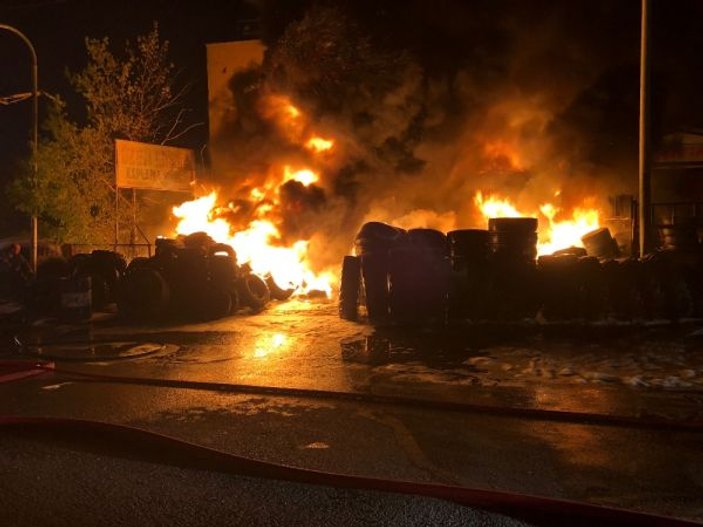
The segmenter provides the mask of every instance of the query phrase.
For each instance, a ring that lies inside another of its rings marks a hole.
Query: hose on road
[[[136,455],[154,462],[188,468],[321,486],[425,496],[454,502],[466,506],[494,512],[525,520],[541,526],[582,525],[657,527],[687,527],[699,524],[685,520],[578,502],[500,491],[356,476],[310,470],[256,460],[220,451],[164,435],[124,425],[70,418],[0,416],[0,433],[16,433],[25,438],[34,431],[41,441],[68,440],[72,449],[90,442],[94,450],[96,445],[108,450],[107,455],[122,455],[131,459]]]

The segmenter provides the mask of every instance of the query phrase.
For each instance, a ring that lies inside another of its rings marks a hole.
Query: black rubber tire
[[[70,267],[68,261],[61,257],[51,257],[39,262],[37,268],[37,280],[52,280],[69,276],[70,272]]]
[[[208,286],[200,290],[198,297],[195,301],[197,305],[195,314],[197,319],[204,321],[222,318],[231,315],[232,299],[228,291],[213,284],[209,284]]]
[[[483,261],[487,259],[488,253],[488,231],[479,229],[463,229],[451,231],[447,233],[447,239],[450,249],[450,253],[452,257],[459,257],[477,261]]]
[[[229,290],[237,275],[236,262],[231,257],[220,254],[212,254],[208,259],[209,275],[211,280],[216,286],[226,290]]]
[[[68,264],[70,271],[70,275],[75,276],[89,276],[92,270],[93,262],[90,254],[85,253],[81,253],[71,256],[68,260]]]
[[[240,302],[242,306],[250,307],[255,311],[259,311],[265,307],[270,300],[270,292],[266,283],[262,278],[254,274],[248,274],[237,280],[236,287]]]
[[[361,261],[359,257],[353,256],[345,256],[342,264],[339,295],[339,315],[342,319],[354,321],[358,319],[359,313],[359,306],[361,283]]]
[[[446,235],[440,231],[435,229],[421,228],[417,228],[415,229],[410,229],[407,234],[411,244],[419,248],[426,249],[431,249],[439,251],[445,254],[449,254],[449,247]]]
[[[126,276],[130,275],[130,274],[139,269],[146,268],[151,268],[152,264],[152,260],[150,258],[142,257],[136,257],[131,260],[127,266],[125,273]]]
[[[237,258],[236,253],[233,247],[227,244],[223,243],[215,243],[209,250],[209,255],[212,256],[216,255],[218,253],[224,253],[232,259],[235,264],[237,263]]]
[[[147,267],[137,267],[125,277],[118,298],[118,308],[121,315],[129,319],[146,321],[160,319],[166,314],[170,300],[170,288],[159,272]]]
[[[538,226],[538,218],[522,217],[504,217],[502,218],[490,218],[488,222],[488,230],[492,232],[510,233],[517,235],[522,235],[537,232]]]
[[[240,307],[239,295],[236,288],[233,284],[229,291],[230,299],[230,315],[233,315],[237,313]]]
[[[103,311],[110,302],[113,291],[103,275],[98,273],[93,273],[90,275],[91,281],[91,295],[92,309],[95,311]]]
[[[215,243],[213,239],[205,232],[195,232],[184,237],[183,240],[184,246],[187,248],[197,249],[205,252],[209,252],[209,250]]]
[[[284,289],[277,284],[271,275],[267,275],[265,280],[270,292],[271,298],[275,300],[282,301],[289,299],[296,290],[293,288]]]
[[[379,325],[387,323],[389,312],[388,264],[388,252],[384,253],[375,253],[365,254],[361,256],[361,266],[367,313],[369,320],[372,324]]]

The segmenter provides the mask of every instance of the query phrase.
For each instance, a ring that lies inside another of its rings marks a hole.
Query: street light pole
[[[32,148],[33,182],[33,186],[36,186],[38,177],[37,156],[38,142],[38,67],[37,55],[34,47],[30,40],[19,30],[11,26],[4,24],[0,24],[0,30],[5,30],[10,32],[19,37],[27,46],[30,51],[32,62],[32,89],[33,111]],[[34,273],[37,269],[38,245],[38,221],[36,211],[33,211],[31,218],[31,263]]]
[[[640,257],[644,257],[651,247],[652,239],[651,185],[650,177],[650,75],[649,13],[651,6],[651,0],[641,0],[641,32],[640,55],[640,90],[639,113],[639,216],[639,247]]]

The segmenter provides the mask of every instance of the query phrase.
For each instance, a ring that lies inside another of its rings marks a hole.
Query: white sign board
[[[195,163],[193,151],[189,149],[143,143],[118,139],[115,143],[116,175],[117,187],[122,188],[161,190],[180,192],[192,192],[192,184],[195,178]]]

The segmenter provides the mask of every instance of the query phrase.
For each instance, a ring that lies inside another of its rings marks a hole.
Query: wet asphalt
[[[691,422],[702,418],[703,392],[697,388],[701,352],[695,326],[672,328],[622,327],[579,331],[578,335],[547,335],[532,328],[468,328],[452,336],[430,330],[381,330],[338,320],[333,304],[288,302],[257,315],[242,315],[211,323],[134,328],[108,320],[83,328],[56,325],[17,333],[22,346],[7,341],[2,356],[52,359],[63,372],[0,385],[0,412],[5,415],[72,417],[125,424],[250,458],[323,471],[420,482],[432,482],[576,500],[703,521],[703,432],[551,421],[355,401],[88,381],[69,375],[74,372],[133,377],[330,390],[363,394],[386,394],[442,401],[467,401],[488,405],[581,411]],[[449,525],[474,523],[468,509],[438,501],[374,496],[289,484],[266,487],[266,482],[166,467],[52,446],[50,439],[20,441],[2,434],[2,508],[15,519],[6,525],[72,524],[92,499],[111,502],[104,512],[118,524],[208,524],[324,525],[344,503],[338,524]],[[52,489],[62,488],[54,504],[41,509],[55,520],[63,514],[67,522],[41,523],[32,505],[40,492],[50,496]],[[668,388],[655,385],[657,379],[682,379]],[[648,387],[621,381],[635,376],[649,381]],[[129,475],[149,490],[141,495]],[[49,476],[34,485],[31,474]],[[108,486],[95,481],[109,472]],[[289,501],[305,504],[290,512]],[[110,488],[95,498],[95,488]],[[267,496],[256,504],[251,494]]]

